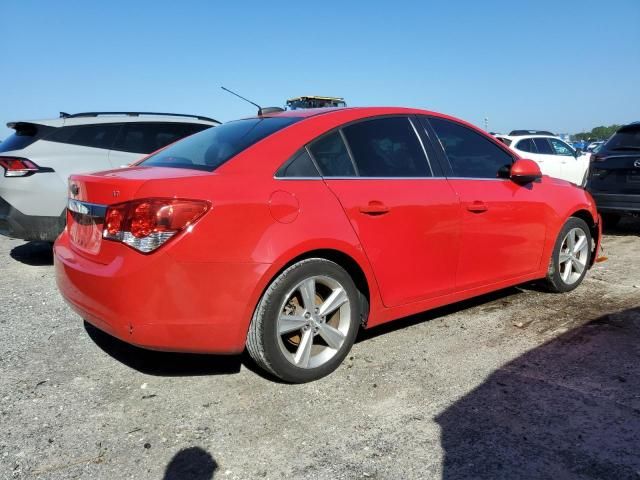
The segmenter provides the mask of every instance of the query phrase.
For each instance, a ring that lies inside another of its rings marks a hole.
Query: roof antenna
[[[239,94],[228,89],[221,85],[221,89],[228,92],[253,105],[257,107],[258,109],[258,115],[261,116],[263,112],[262,110],[263,110],[261,106],[254,102],[240,95]]]

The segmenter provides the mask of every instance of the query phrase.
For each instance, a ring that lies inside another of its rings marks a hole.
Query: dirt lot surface
[[[56,290],[48,246],[0,238],[0,478],[85,479],[295,479],[566,478],[640,479],[640,221],[629,219],[607,234],[604,243],[609,260],[594,267],[581,287],[569,294],[552,296],[529,284],[397,322],[363,334],[345,364],[329,378],[299,387],[279,383],[261,375],[246,357],[212,357],[154,353],[132,348],[83,325],[82,320],[68,308]]]

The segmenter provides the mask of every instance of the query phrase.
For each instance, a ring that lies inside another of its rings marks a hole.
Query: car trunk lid
[[[610,151],[604,154],[595,154],[592,159],[590,176],[589,189],[594,192],[622,194],[640,194],[640,151]]]

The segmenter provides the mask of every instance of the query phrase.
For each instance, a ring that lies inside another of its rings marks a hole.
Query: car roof
[[[371,106],[369,107],[330,107],[306,109],[290,110],[279,112],[275,112],[264,115],[262,117],[290,117],[307,118],[319,116],[336,115],[344,116],[346,114],[353,117],[364,118],[371,116],[390,115],[430,115],[465,123],[463,120],[433,111],[414,108],[402,107],[383,107]],[[259,117],[250,117],[253,118],[261,118]]]
[[[214,125],[221,123],[216,120],[195,115],[193,116],[177,114],[164,114],[137,112],[130,112],[114,113],[106,112],[102,113],[98,112],[88,112],[90,113],[72,115],[51,119],[43,119],[27,121],[8,122],[6,127],[13,128],[16,124],[23,123],[56,127],[80,125],[87,125],[117,123],[157,122],[184,123]]]

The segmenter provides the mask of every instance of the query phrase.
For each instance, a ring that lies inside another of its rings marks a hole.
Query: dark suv
[[[604,219],[603,223],[607,226],[615,225],[620,219],[622,215],[629,214],[640,215],[640,122],[634,122],[619,129],[591,158],[589,178],[587,188],[596,201],[597,206]]]

